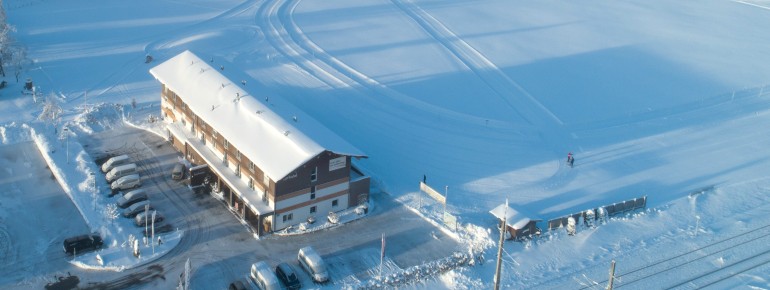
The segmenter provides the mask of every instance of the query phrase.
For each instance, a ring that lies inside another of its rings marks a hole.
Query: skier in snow
[[[574,161],[574,157],[572,156],[572,152],[569,152],[567,158],[567,164],[571,167],[573,167]]]

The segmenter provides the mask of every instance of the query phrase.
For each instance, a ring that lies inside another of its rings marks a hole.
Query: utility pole
[[[69,152],[68,145],[69,131],[68,127],[66,127],[62,130],[64,130],[66,141],[66,163],[69,164]]]
[[[613,288],[614,277],[615,267],[615,260],[612,260],[610,269],[609,274],[608,284],[606,289],[608,290],[612,290]]]
[[[497,261],[495,274],[494,279],[494,290],[499,290],[500,288],[501,273],[502,259],[503,247],[505,234],[504,234],[507,227],[507,216],[508,200],[506,199],[503,217],[502,218],[502,226],[500,230],[500,236],[497,255]]]

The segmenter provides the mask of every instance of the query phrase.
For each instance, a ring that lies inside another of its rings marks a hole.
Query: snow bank
[[[15,122],[12,122],[6,125],[0,126],[0,137],[3,144],[10,144],[28,141],[30,140],[30,136],[29,132],[30,128],[27,124],[19,124]]]

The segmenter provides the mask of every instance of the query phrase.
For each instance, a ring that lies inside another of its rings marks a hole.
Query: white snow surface
[[[460,218],[462,239],[486,249],[479,263],[426,277],[406,288],[491,289],[495,268],[495,220],[488,211],[505,200],[546,220],[646,194],[649,209],[608,220],[594,228],[579,228],[575,237],[557,229],[527,243],[506,242],[503,267],[503,288],[603,288],[611,259],[617,260],[617,285],[644,288],[672,287],[709,271],[726,278],[710,287],[770,289],[766,238],[757,238],[757,244],[730,243],[730,238],[762,233],[770,223],[770,181],[766,170],[770,164],[770,137],[763,127],[770,122],[770,65],[769,3],[765,1],[613,1],[588,3],[563,1],[445,1],[441,0],[233,1],[52,1],[16,0],[2,2],[19,43],[27,47],[31,63],[22,75],[33,79],[42,97],[51,96],[63,103],[65,120],[74,120],[84,104],[98,102],[160,106],[160,85],[147,71],[157,63],[144,64],[147,53],[159,63],[187,50],[211,57],[231,70],[249,74],[248,86],[288,101],[370,157],[357,163],[372,176],[374,185],[416,208],[416,188],[424,173],[435,188],[448,187],[448,211]],[[42,108],[8,75],[0,106],[3,143],[12,143],[19,126],[31,126]],[[731,249],[706,254],[690,263],[665,270],[648,279],[637,279],[632,272],[650,265],[666,269],[678,263],[671,258],[725,241]],[[68,177],[62,187],[79,190],[91,165],[61,171]],[[564,166],[567,151],[575,154],[575,168]],[[691,282],[694,287],[707,287],[705,279]],[[93,230],[96,218],[86,217]],[[737,268],[752,262],[756,267]]]

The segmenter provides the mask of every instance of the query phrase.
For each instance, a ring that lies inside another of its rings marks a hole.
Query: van
[[[106,174],[106,179],[109,183],[117,179],[128,175],[137,173],[137,168],[136,164],[131,163],[133,164],[127,164],[119,166],[118,166],[114,168]]]
[[[73,255],[91,250],[99,249],[103,244],[102,238],[98,235],[92,234],[90,235],[86,234],[65,239],[63,243],[64,252]]]
[[[126,208],[132,205],[141,201],[144,201],[148,199],[146,192],[142,189],[136,189],[138,190],[133,190],[127,193],[118,199],[117,206],[121,208]],[[117,182],[123,179],[122,178],[116,181]]]
[[[264,260],[259,262],[255,263],[251,266],[250,276],[253,281],[260,289],[267,290],[281,290],[282,288],[280,283],[278,279],[275,275],[271,270],[268,264]]]
[[[106,173],[113,169],[113,168],[118,166],[123,165],[130,163],[130,158],[126,155],[118,155],[120,156],[115,156],[107,160],[101,167],[102,172]]]
[[[322,258],[312,247],[308,246],[307,247],[301,248],[298,253],[298,260],[301,267],[312,277],[313,281],[321,283],[328,281],[329,277],[328,273],[326,269],[326,265]]]
[[[139,174],[134,174],[122,177],[117,180],[112,182],[110,186],[113,191],[119,190],[123,190],[135,188],[141,185],[141,180]]]
[[[171,174],[172,181],[173,180],[181,180],[184,176],[184,172],[185,168],[184,164],[178,163],[173,167]]]

